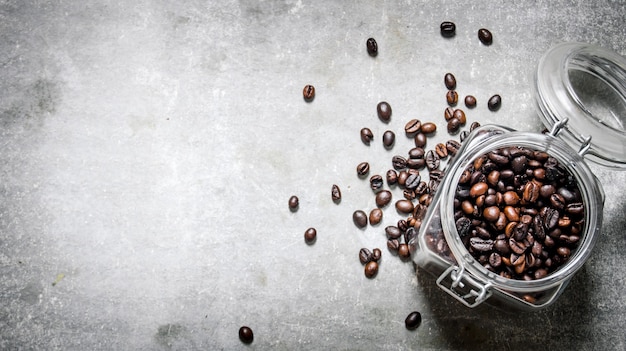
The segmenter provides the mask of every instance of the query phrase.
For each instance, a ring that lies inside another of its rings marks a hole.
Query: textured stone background
[[[238,349],[316,350],[478,349],[623,350],[626,346],[625,251],[626,173],[594,168],[607,191],[604,232],[589,260],[554,306],[534,313],[505,312],[486,306],[468,310],[436,287],[433,277],[388,253],[382,228],[400,218],[394,210],[386,210],[383,224],[358,231],[351,222],[352,211],[375,206],[367,182],[356,178],[355,164],[368,160],[379,174],[390,168],[390,156],[406,152],[412,143],[400,132],[410,117],[442,123],[445,105],[443,75],[452,71],[457,77],[459,94],[475,94],[480,105],[467,113],[469,121],[503,124],[521,130],[538,131],[543,128],[534,110],[530,88],[537,60],[551,45],[565,41],[591,42],[626,55],[626,7],[623,1],[528,1],[503,4],[485,0],[471,1],[94,1],[86,2],[1,0],[0,6],[0,350]],[[383,260],[377,278],[366,280],[357,256],[363,246],[383,248]],[[376,119],[375,105],[383,99],[390,102],[395,112],[388,126]],[[412,309],[422,311],[423,323],[417,331],[406,331],[403,320]],[[254,328],[256,341],[248,347],[239,342],[236,330],[244,324]],[[457,36],[450,40],[439,36],[439,23],[445,19],[457,23]],[[399,133],[392,151],[384,150],[379,138],[387,128]],[[488,112],[485,100],[495,92],[503,95],[503,107],[496,113]],[[483,26],[495,33],[493,46],[480,45],[475,32]],[[367,125],[378,137],[369,148],[361,143],[357,132]],[[374,60],[365,53],[365,39],[376,37],[381,52]],[[318,97],[310,104],[302,100],[301,89],[308,83],[316,85]],[[303,243],[303,231],[312,225],[318,229],[318,241],[310,247]],[[339,206],[330,201],[331,184],[340,184],[345,198]],[[289,212],[286,200],[294,193],[302,200],[298,213]],[[447,132],[439,132],[429,143],[448,140]]]

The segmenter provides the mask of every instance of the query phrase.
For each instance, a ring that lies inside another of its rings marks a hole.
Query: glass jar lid
[[[561,138],[571,147],[589,160],[604,166],[626,170],[626,59],[618,54],[594,45],[581,43],[563,43],[553,47],[540,59],[535,76],[534,97],[540,117],[546,127]]]

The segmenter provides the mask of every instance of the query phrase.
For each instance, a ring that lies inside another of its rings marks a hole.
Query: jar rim
[[[542,291],[568,281],[582,266],[588,258],[599,235],[602,219],[602,212],[604,197],[601,187],[599,183],[580,155],[576,153],[566,144],[561,140],[550,135],[527,132],[511,132],[488,137],[490,141],[474,148],[467,144],[469,151],[463,153],[457,167],[445,177],[452,177],[450,182],[443,182],[441,209],[443,217],[454,218],[454,200],[458,181],[465,168],[477,157],[499,148],[514,146],[520,146],[547,152],[558,160],[576,180],[586,209],[585,214],[585,228],[578,246],[565,264],[543,278],[529,281],[505,278],[501,277],[482,266],[469,252],[461,240],[453,221],[442,220],[443,232],[449,247],[458,264],[464,266],[470,273],[495,287],[503,290],[519,292],[531,292]],[[492,126],[486,125],[475,130],[467,141],[471,141],[476,135],[489,130]]]
[[[567,125],[559,136],[574,149],[587,154],[589,160],[606,167],[626,170],[626,58],[614,52],[592,44],[568,42],[556,45],[546,52],[540,60],[535,73],[533,89],[536,106],[543,123],[549,130],[567,118]],[[588,148],[583,149],[590,136],[591,140]],[[593,92],[585,91],[592,88]]]

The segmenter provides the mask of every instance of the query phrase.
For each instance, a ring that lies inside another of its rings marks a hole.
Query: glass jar
[[[586,159],[601,165],[621,170],[626,170],[626,59],[612,52],[593,45],[578,43],[564,43],[551,48],[540,60],[535,76],[534,96],[539,115],[549,132],[544,134],[516,131],[503,126],[488,125],[475,129],[466,139],[446,168],[444,176],[421,223],[419,233],[409,243],[413,261],[419,266],[437,277],[438,286],[468,307],[474,307],[489,299],[490,303],[532,309],[542,308],[554,302],[574,275],[586,262],[600,233],[603,214],[604,193],[601,185],[586,163]],[[467,167],[473,164],[475,159],[492,151],[509,147],[521,147],[546,153],[555,158],[577,184],[584,207],[584,224],[577,247],[559,268],[545,276],[532,280],[520,280],[498,275],[474,258],[463,242],[457,230],[454,204],[460,179]]]

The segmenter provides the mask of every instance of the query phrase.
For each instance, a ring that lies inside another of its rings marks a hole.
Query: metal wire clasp
[[[581,135],[583,141],[577,153],[582,157],[590,149],[592,137],[590,136],[585,136]],[[569,121],[567,117],[555,123],[549,133],[552,136],[556,137],[562,129],[566,126]]]

